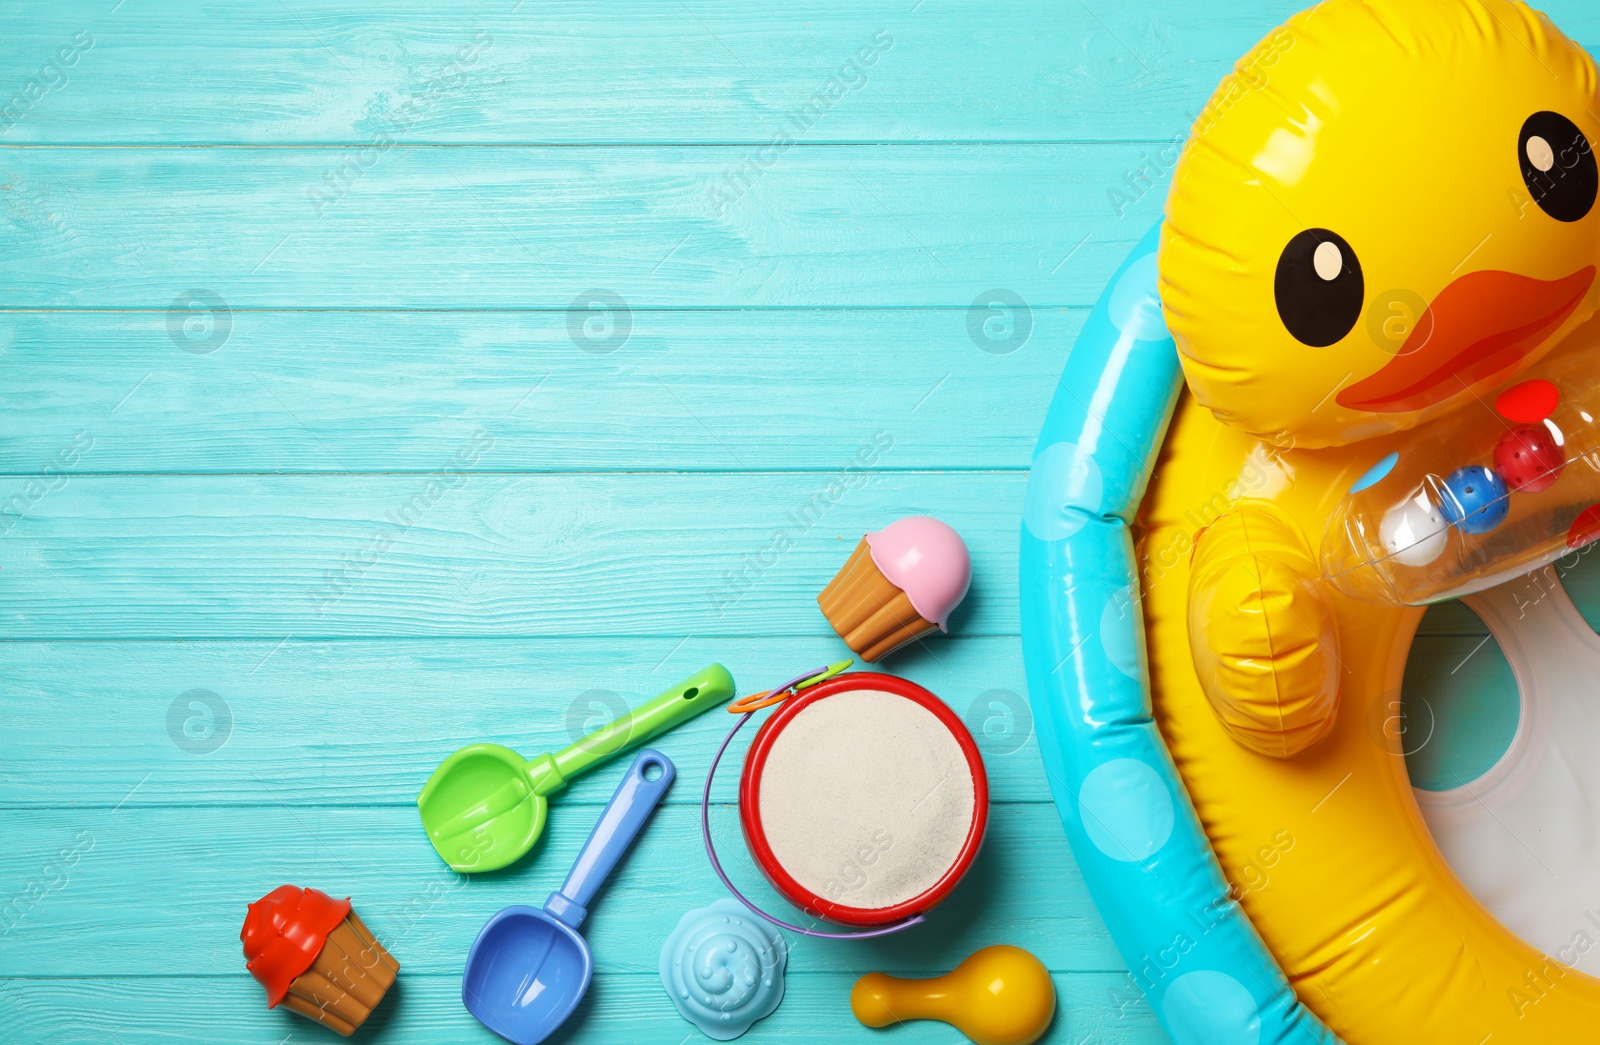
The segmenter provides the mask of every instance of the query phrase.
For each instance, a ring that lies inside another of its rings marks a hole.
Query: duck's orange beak
[[[1381,413],[1410,412],[1427,408],[1509,367],[1540,346],[1580,304],[1597,275],[1592,264],[1558,280],[1544,281],[1505,271],[1488,270],[1469,273],[1450,283],[1434,300],[1416,324],[1398,354],[1375,373],[1339,392],[1337,401],[1347,408]]]

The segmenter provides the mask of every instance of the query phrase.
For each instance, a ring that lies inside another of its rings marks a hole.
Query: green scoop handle
[[[568,780],[660,735],[668,729],[732,698],[736,684],[725,667],[714,663],[554,754],[539,754],[528,760],[505,746],[486,743],[473,744],[456,751],[437,767],[418,796],[419,813],[431,843],[451,867],[461,872],[486,871],[504,867],[529,852],[543,830],[547,814],[547,796],[563,788]]]
[[[547,794],[562,787],[567,780],[659,735],[710,708],[728,701],[734,695],[735,683],[727,669],[719,663],[713,663],[637,708],[627,712],[550,757],[557,779],[552,785],[539,787],[538,757],[530,760],[538,793]]]

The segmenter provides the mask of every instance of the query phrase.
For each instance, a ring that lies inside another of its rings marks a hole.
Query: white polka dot
[[[1062,539],[1075,533],[1093,516],[1099,513],[1103,494],[1103,477],[1093,459],[1073,443],[1061,442],[1050,445],[1037,455],[1031,466],[1024,507],[1024,523],[1029,532],[1040,540],[1049,541]]]
[[[1117,758],[1102,764],[1087,774],[1079,795],[1079,812],[1086,834],[1103,854],[1120,862],[1134,862],[1144,860],[1159,851],[1170,836],[1174,822],[1174,807],[1168,786],[1154,769],[1143,761],[1132,758]]]
[[[1113,325],[1121,332],[1138,340],[1161,341],[1170,337],[1163,317],[1157,286],[1157,255],[1152,253],[1143,256],[1131,263],[1113,287],[1108,302],[1108,315]]]
[[[1535,135],[1529,137],[1525,147],[1528,160],[1541,172],[1548,172],[1553,168],[1555,160],[1553,150],[1547,141],[1541,136]]]
[[[1140,633],[1138,616],[1142,611],[1131,586],[1124,586],[1113,593],[1103,610],[1099,624],[1099,634],[1102,647],[1110,663],[1125,676],[1136,680],[1140,678],[1138,641]]]
[[[1330,241],[1324,241],[1317,246],[1313,256],[1313,267],[1319,278],[1330,282],[1338,277],[1343,270],[1344,264],[1342,253],[1337,245]]]
[[[1160,1002],[1165,1024],[1176,1045],[1258,1045],[1260,1038],[1260,1008],[1251,994],[1237,979],[1225,973],[1209,970],[1199,970],[1179,976],[1167,989]]]

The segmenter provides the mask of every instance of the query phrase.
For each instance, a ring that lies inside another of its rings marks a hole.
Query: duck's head
[[[1338,446],[1411,426],[1461,406],[1527,367],[1594,313],[1600,300],[1600,218],[1595,147],[1600,140],[1600,100],[1594,61],[1541,15],[1512,0],[1329,0],[1295,17],[1245,56],[1202,111],[1174,177],[1159,256],[1162,298],[1190,389],[1223,422],[1282,446]]]

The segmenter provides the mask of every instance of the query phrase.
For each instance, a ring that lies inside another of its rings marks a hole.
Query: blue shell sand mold
[[[1169,1036],[1180,1045],[1228,1041],[1232,1045],[1331,1045],[1339,1040],[1302,1005],[1242,910],[1228,895],[1228,887],[1154,720],[1147,680],[1138,580],[1129,525],[1144,492],[1182,383],[1175,345],[1162,322],[1155,278],[1159,223],[1136,246],[1099,299],[1066,362],[1036,449],[1022,518],[1020,584],[1025,665],[1040,747],[1054,797],[1083,876],[1135,980],[1146,993]]]
[[[664,987],[681,1015],[712,1039],[730,1040],[741,1036],[757,1021],[771,1014],[782,1000],[787,951],[783,935],[752,914],[738,901],[729,897],[685,913],[664,944],[660,959],[660,973]]]

